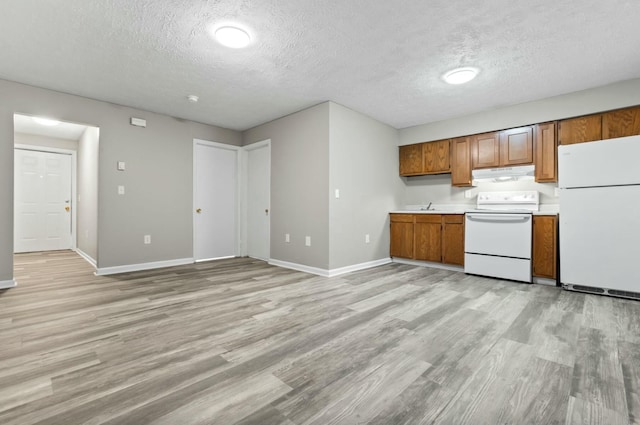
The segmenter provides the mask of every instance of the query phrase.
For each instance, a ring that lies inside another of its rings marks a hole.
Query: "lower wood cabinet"
[[[464,265],[464,214],[390,214],[391,231],[390,256],[395,257],[457,265]]]
[[[557,275],[557,240],[558,218],[556,215],[549,216],[537,215],[533,217],[533,250],[532,254],[533,272],[533,277],[540,277],[552,279],[556,279]]]

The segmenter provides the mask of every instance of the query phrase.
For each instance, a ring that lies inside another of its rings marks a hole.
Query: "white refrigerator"
[[[560,195],[560,278],[563,288],[640,299],[640,135],[558,147],[558,164]]]

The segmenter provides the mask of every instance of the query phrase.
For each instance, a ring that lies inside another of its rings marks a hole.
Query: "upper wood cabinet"
[[[472,136],[472,165],[474,169],[526,164],[531,164],[533,161],[533,130],[531,126],[523,127]]]
[[[552,279],[556,279],[557,273],[557,234],[558,218],[554,214],[553,216],[533,216],[533,250],[532,254],[533,272],[533,276]]]
[[[471,173],[472,167],[470,141],[467,137],[451,139],[451,180],[453,186],[471,186],[472,182],[472,177]]]
[[[535,125],[534,138],[534,144],[535,182],[557,182],[557,149],[556,126],[555,122],[547,123]]]
[[[531,164],[533,161],[533,130],[531,126],[511,129],[500,132],[500,166]]]
[[[633,107],[604,113],[602,117],[602,139],[605,139],[638,135],[640,134],[640,107]]]
[[[430,174],[443,173],[451,172],[450,155],[450,139],[425,143],[423,144],[423,155],[424,173]]]
[[[602,114],[595,114],[597,115],[592,115],[568,119],[559,121],[558,126],[558,143],[562,145],[566,145],[601,140],[602,138]]]
[[[500,164],[500,132],[491,132],[472,136],[471,151],[472,149],[472,168],[483,168],[498,167]]]
[[[423,173],[423,151],[422,144],[417,144],[415,145],[407,145],[399,147],[399,171],[401,176],[419,175]]]

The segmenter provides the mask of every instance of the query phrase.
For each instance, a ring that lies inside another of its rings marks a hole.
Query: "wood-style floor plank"
[[[271,266],[259,260],[238,258],[100,277],[93,275],[93,268],[71,251],[15,255],[15,274],[20,286],[0,292],[0,423],[4,425],[116,425],[177,424],[184,425],[421,424],[640,424],[640,302],[563,291],[553,287],[523,284],[438,269],[392,264],[329,279]]]

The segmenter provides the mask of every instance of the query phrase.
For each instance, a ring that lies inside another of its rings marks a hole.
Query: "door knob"
[[[196,213],[200,214],[202,210],[201,208],[197,208],[196,211]]]
[[[69,206],[65,206],[65,211],[69,212],[70,211],[70,207]]]
[[[265,215],[268,215],[269,211],[269,209],[265,209]]]

